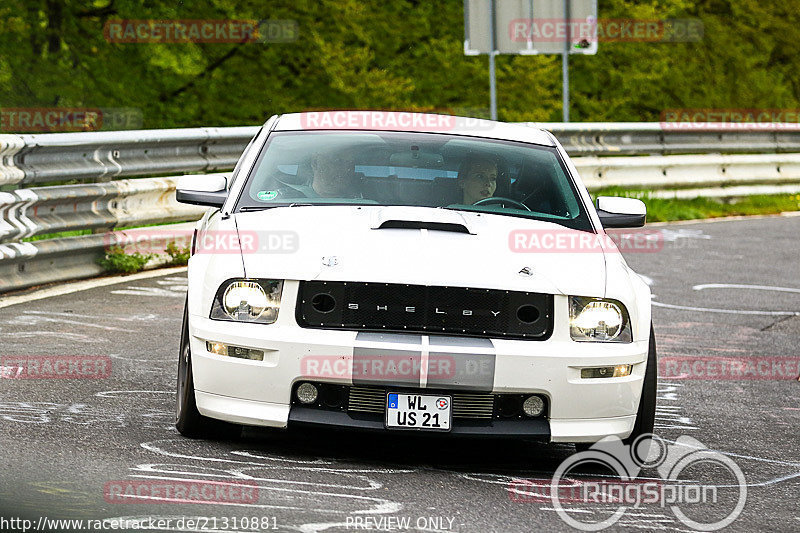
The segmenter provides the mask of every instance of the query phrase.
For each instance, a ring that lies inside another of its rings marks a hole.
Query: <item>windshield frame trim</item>
[[[545,150],[554,154],[588,223],[590,228],[573,227],[568,221],[557,221],[553,219],[492,211],[458,209],[445,206],[415,206],[435,209],[442,208],[464,213],[474,213],[503,216],[552,223],[569,229],[599,233],[596,227],[590,210],[585,204],[580,185],[574,178],[570,169],[562,154],[563,147],[554,140],[552,146],[532,142],[491,138],[447,132],[417,132],[386,130],[350,129],[312,130],[298,129],[286,130],[274,129],[277,119],[268,132],[258,153],[249,169],[247,176],[242,179],[236,200],[231,209],[230,214],[259,211],[241,211],[243,195],[255,170],[258,166],[271,141],[278,135],[287,134],[343,133],[396,133],[446,136],[458,137],[502,144],[521,144]],[[344,202],[340,203],[333,202],[310,205],[310,207],[333,206],[377,207],[404,206],[408,208],[408,204],[367,204]],[[293,201],[276,204],[270,204],[270,207],[290,207],[301,202]]]

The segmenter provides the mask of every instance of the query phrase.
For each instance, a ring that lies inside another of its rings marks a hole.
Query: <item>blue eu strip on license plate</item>
[[[398,405],[398,394],[394,393],[388,395],[388,408],[391,409],[397,409]]]
[[[388,393],[386,397],[386,415],[385,424],[387,428],[396,429],[413,429],[437,431],[449,431],[451,427],[452,413],[452,400],[450,396],[395,393]]]

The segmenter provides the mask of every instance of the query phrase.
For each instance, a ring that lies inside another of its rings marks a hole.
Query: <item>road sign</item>
[[[464,0],[464,12],[465,30],[464,51],[466,55],[488,54],[490,75],[490,106],[492,119],[497,120],[495,61],[496,54],[536,55],[541,54],[562,54],[563,122],[569,122],[569,89],[568,58],[570,54],[596,54],[598,41],[597,35],[597,0]]]
[[[464,0],[465,24],[464,54],[469,55],[488,54],[492,47],[492,29],[494,33],[495,52],[501,54],[520,54],[524,55],[547,54],[562,54],[568,48],[570,54],[597,54],[597,0]],[[495,25],[489,24],[493,17]]]

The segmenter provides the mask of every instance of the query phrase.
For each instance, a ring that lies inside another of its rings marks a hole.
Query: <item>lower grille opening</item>
[[[494,395],[487,393],[448,393],[452,395],[453,407],[453,418],[480,419],[492,420],[494,409]],[[375,387],[365,387],[355,386],[350,388],[347,410],[351,412],[374,413],[383,415],[385,410],[385,401],[387,389]],[[420,394],[433,394],[432,391],[419,390]]]
[[[402,386],[394,387],[351,386],[322,383],[311,383],[319,389],[319,396],[313,404],[303,404],[298,401],[294,390],[302,383],[297,383],[292,394],[292,404],[304,407],[342,411],[358,416],[371,415],[382,419],[385,413],[387,392],[401,392],[428,395],[444,394],[452,397],[452,414],[454,420],[490,421],[494,419],[508,420],[513,419],[531,419],[523,413],[522,404],[531,395],[517,394],[495,394],[483,392],[453,391],[435,389],[410,389]],[[547,418],[547,399],[540,395],[544,403],[544,410],[538,418]]]

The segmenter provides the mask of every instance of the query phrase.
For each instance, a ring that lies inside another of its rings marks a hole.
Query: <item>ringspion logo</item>
[[[522,503],[548,503],[565,523],[580,531],[600,531],[613,526],[630,511],[641,513],[655,507],[660,514],[668,508],[683,525],[698,531],[715,531],[730,525],[740,516],[747,499],[747,481],[742,471],[729,455],[710,449],[694,437],[682,436],[674,441],[666,441],[653,434],[642,434],[628,445],[616,436],[604,438],[590,447],[567,458],[557,467],[550,480],[514,480],[507,486],[510,501]],[[705,484],[698,478],[697,465],[713,470],[715,476],[723,476],[724,483],[717,477]],[[596,472],[598,468],[610,472],[606,477],[586,477],[581,474],[588,468]],[[654,470],[658,476],[642,475],[643,469]]]

